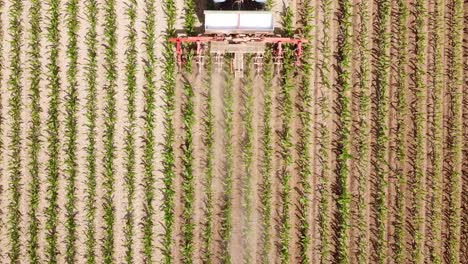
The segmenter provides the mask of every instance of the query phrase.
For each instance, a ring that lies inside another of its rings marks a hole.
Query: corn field
[[[188,63],[178,67],[174,44],[168,40],[182,32],[191,37],[203,33],[203,10],[214,8],[211,0],[0,0],[0,263],[342,263],[468,263],[468,55],[468,2],[460,0],[306,0],[266,1],[265,9],[274,12],[276,33],[286,37],[300,36],[305,39],[300,66],[295,64],[295,46],[284,44],[283,67],[275,65],[273,44],[266,47],[262,71],[255,71],[252,54],[244,54],[244,77],[235,78],[230,54],[220,66],[208,52],[200,70],[194,62],[194,45],[182,45]]]

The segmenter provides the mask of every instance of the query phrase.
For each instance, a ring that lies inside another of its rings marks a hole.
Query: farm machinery
[[[267,45],[273,46],[273,61],[276,73],[280,72],[283,64],[284,52],[284,45],[289,45],[294,47],[295,51],[295,64],[300,67],[302,54],[302,44],[308,41],[298,37],[284,37],[275,33],[273,12],[264,11],[265,0],[213,0],[214,4],[216,10],[205,10],[204,33],[197,36],[192,36],[180,35],[174,38],[168,40],[176,44],[176,50],[177,62],[180,67],[189,60],[193,60],[197,66],[199,73],[203,68],[207,52],[211,53],[215,69],[220,71],[223,67],[225,57],[229,54],[233,54],[231,63],[231,68],[236,78],[242,78],[244,70],[244,54],[253,54],[253,65],[257,74],[262,72],[264,60],[264,56]],[[187,51],[187,45],[192,51],[193,56],[187,56],[183,53]]]

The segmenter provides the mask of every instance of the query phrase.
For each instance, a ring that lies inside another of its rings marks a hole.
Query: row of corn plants
[[[459,0],[455,0],[451,3],[452,9],[453,7],[451,20],[453,27],[450,34],[452,50],[452,58],[449,65],[450,69],[451,81],[449,81],[451,97],[451,112],[452,116],[451,125],[451,136],[452,144],[449,151],[452,162],[450,173],[450,194],[448,225],[449,230],[448,243],[448,262],[453,263],[459,263],[461,259],[460,252],[461,218],[462,168],[463,158],[462,154],[463,150],[463,120],[462,116],[463,108],[463,85],[464,81],[463,76],[463,41],[464,19],[464,2]]]
[[[8,229],[10,248],[8,255],[10,262],[15,263],[20,261],[21,252],[20,249],[21,245],[20,236],[21,232],[20,223],[22,217],[19,206],[21,195],[21,157],[22,151],[21,126],[22,122],[21,118],[22,102],[21,96],[22,90],[22,80],[23,73],[21,57],[22,45],[22,35],[24,30],[21,21],[22,14],[24,6],[22,1],[12,1],[11,5],[8,11],[9,25],[8,32],[12,37],[10,44],[11,47],[9,51],[10,57],[10,63],[9,67],[12,74],[10,74],[7,85],[10,96],[8,103],[8,115],[11,119],[10,130],[8,134],[10,142],[8,146],[10,157],[8,164],[8,168],[9,179],[8,190],[11,196],[9,197],[10,201],[8,205]]]
[[[351,79],[352,70],[351,66],[352,52],[352,15],[352,3],[348,0],[341,1],[341,10],[340,31],[342,34],[342,41],[339,47],[340,58],[339,65],[338,82],[340,86],[339,96],[340,110],[340,125],[339,154],[337,158],[338,173],[339,195],[337,203],[339,217],[338,232],[338,263],[350,263],[349,248],[349,231],[351,214],[350,210],[351,196],[349,189],[350,159],[351,159],[351,130],[352,126],[351,105],[352,96],[351,93],[352,86]]]
[[[193,263],[194,241],[194,233],[195,225],[193,217],[194,211],[195,187],[193,166],[194,162],[193,127],[195,123],[194,102],[194,89],[188,80],[184,80],[183,89],[185,100],[182,111],[182,117],[184,132],[185,132],[183,141],[182,150],[183,151],[182,158],[183,169],[182,174],[182,187],[183,195],[182,200],[183,206],[182,218],[183,216],[182,227],[183,242],[182,249],[182,257],[184,263]],[[188,73],[191,71],[185,71]]]
[[[33,0],[29,9],[30,23],[30,33],[28,57],[30,58],[30,67],[29,71],[30,77],[30,95],[31,125],[28,134],[28,144],[29,150],[28,154],[30,161],[28,165],[31,181],[29,187],[29,196],[28,201],[29,205],[28,214],[30,221],[28,229],[28,256],[30,263],[39,263],[39,251],[38,253],[39,241],[38,239],[40,223],[38,216],[39,211],[40,189],[40,169],[39,154],[42,146],[41,141],[41,116],[42,108],[40,104],[40,86],[42,69],[41,58],[41,44],[40,40],[41,36],[41,13],[42,5],[40,0]]]
[[[184,0],[184,9],[185,13],[184,18],[184,28],[186,31],[187,35],[191,35],[195,33],[195,27],[197,19],[196,14],[196,1],[194,0]]]
[[[182,117],[184,132],[182,150],[182,162],[183,166],[182,177],[182,186],[183,194],[182,200],[183,206],[182,219],[182,231],[183,241],[182,250],[182,259],[184,263],[193,263],[194,241],[194,233],[195,225],[193,217],[194,213],[195,187],[193,166],[194,162],[193,128],[195,123],[194,102],[194,88],[187,76],[183,76],[183,92],[185,99],[182,109]],[[184,28],[188,35],[194,34],[196,18],[195,9],[196,2],[193,0],[185,0],[184,5],[185,9]],[[190,49],[187,53],[189,57],[183,71],[183,75],[190,75],[192,72],[191,54],[193,53]]]
[[[164,199],[162,207],[164,214],[164,218],[163,222],[164,228],[162,243],[163,263],[168,264],[174,261],[171,253],[173,236],[174,222],[174,196],[175,192],[174,187],[174,179],[175,175],[174,168],[175,163],[174,150],[175,130],[173,122],[173,117],[175,109],[175,102],[174,95],[176,82],[175,77],[176,63],[173,54],[173,48],[172,44],[168,42],[168,38],[175,36],[175,23],[177,12],[174,0],[169,0],[164,2],[164,7],[167,25],[166,32],[166,39],[164,49],[163,87],[164,115],[164,129],[163,158],[163,171],[164,175],[163,180],[164,187],[163,192]]]
[[[195,25],[197,20],[196,11],[196,1],[194,0],[184,0],[184,29],[187,35],[191,36],[195,34]],[[184,43],[183,45],[185,54],[185,65],[184,70],[189,71],[191,71],[193,56],[194,53],[192,48],[193,44],[188,43]]]
[[[144,154],[143,158],[144,170],[144,184],[143,182],[145,197],[145,214],[143,220],[143,241],[144,247],[143,251],[146,264],[153,262],[154,241],[154,222],[153,218],[155,209],[153,204],[155,195],[155,189],[154,162],[156,142],[155,137],[155,128],[156,92],[156,82],[155,78],[156,56],[155,50],[156,44],[156,4],[154,0],[145,1],[145,12],[146,16],[145,31],[146,33],[144,43],[147,62],[143,68],[146,85],[144,90],[145,104],[144,112],[145,116],[144,141]]]
[[[253,167],[254,155],[254,128],[253,119],[254,111],[253,74],[251,67],[252,63],[252,56],[248,55],[245,62],[245,73],[243,87],[244,85],[244,107],[245,111],[243,114],[243,125],[245,133],[245,137],[243,140],[243,166],[244,178],[242,184],[243,205],[244,217],[244,230],[242,230],[243,234],[244,248],[244,263],[252,263],[252,253],[250,241],[252,239],[253,231],[252,214],[254,209],[253,206],[253,198],[252,194],[253,190],[252,181],[254,169]]]
[[[230,66],[228,62],[226,62],[224,66],[225,79],[224,104],[224,139],[225,159],[223,181],[223,197],[221,209],[221,226],[220,233],[222,238],[221,245],[221,263],[231,263],[231,253],[230,246],[231,248],[232,225],[232,211],[233,203],[232,205],[233,189],[233,175],[234,173],[233,168],[234,164],[233,141],[233,113],[234,95],[233,78],[231,74],[229,74],[230,70]],[[229,61],[228,57],[226,61]]]
[[[59,64],[60,38],[60,6],[61,2],[58,0],[50,0],[48,3],[48,23],[47,38],[50,48],[47,67],[48,87],[49,92],[48,96],[49,100],[48,112],[47,129],[48,136],[47,138],[48,144],[47,148],[48,152],[47,173],[47,207],[45,213],[46,219],[46,246],[45,251],[48,263],[58,263],[58,228],[59,223],[58,218],[59,211],[58,196],[60,172],[60,142],[59,129],[60,125],[59,118],[60,93],[61,85],[59,75],[61,71]]]
[[[295,72],[293,51],[291,46],[285,46],[283,71],[281,87],[281,104],[282,125],[279,145],[282,161],[280,177],[281,187],[281,199],[282,207],[280,213],[280,219],[279,236],[280,244],[279,251],[281,263],[289,263],[291,258],[290,246],[291,242],[291,221],[292,189],[291,185],[293,158],[292,126],[293,112],[293,101],[292,92],[295,86],[294,78]],[[291,36],[294,34],[293,13],[291,8],[287,7],[283,21],[283,27],[287,36]]]
[[[205,185],[204,189],[206,210],[205,211],[202,235],[203,243],[202,248],[203,250],[202,259],[204,263],[209,264],[213,263],[213,257],[214,215],[214,195],[213,188],[214,166],[214,144],[215,140],[214,136],[215,120],[213,109],[213,105],[212,64],[212,60],[210,56],[208,56],[206,61],[205,68],[206,74],[204,80],[204,87],[207,92],[205,109],[206,113],[203,121],[204,133],[203,142],[206,147],[205,154]]]
[[[86,124],[87,128],[86,135],[87,139],[86,150],[86,184],[85,211],[86,226],[85,229],[85,258],[87,264],[96,264],[96,226],[95,222],[96,218],[96,186],[97,168],[96,151],[97,133],[96,129],[97,109],[97,62],[97,54],[98,44],[97,35],[98,11],[98,5],[97,0],[87,0],[85,3],[85,9],[86,19],[88,26],[85,38],[85,43],[87,51],[86,56],[87,58],[85,68],[86,90],[87,91],[85,108],[86,110]]]
[[[67,180],[66,193],[66,202],[65,206],[66,214],[66,244],[65,261],[68,263],[74,263],[76,260],[76,242],[77,238],[76,227],[76,217],[77,213],[76,202],[76,179],[78,171],[77,166],[77,122],[78,98],[78,82],[77,77],[78,67],[78,48],[77,37],[79,25],[78,18],[78,0],[69,0],[66,5],[68,43],[66,49],[68,59],[67,72],[66,72],[68,87],[67,86],[66,97],[67,99],[65,105],[66,112],[65,129],[65,172]]]
[[[300,179],[301,193],[299,200],[299,227],[300,261],[305,264],[311,263],[310,255],[311,235],[310,230],[311,224],[309,215],[311,210],[310,196],[312,187],[310,183],[312,179],[312,158],[310,153],[311,149],[312,131],[312,117],[311,108],[313,103],[312,82],[312,76],[314,67],[313,54],[313,31],[314,13],[315,11],[311,1],[305,1],[302,12],[303,36],[310,42],[304,45],[302,72],[302,79],[300,95],[302,102],[301,108],[298,113],[302,123],[302,129],[301,138],[299,144],[299,160],[298,160]]]
[[[330,263],[331,259],[330,248],[331,240],[330,240],[332,232],[331,227],[331,185],[330,181],[331,177],[331,135],[328,123],[331,111],[331,102],[330,98],[332,91],[331,69],[330,68],[332,56],[332,51],[331,49],[332,41],[330,33],[333,19],[333,4],[332,0],[324,0],[320,3],[323,14],[323,35],[322,60],[320,70],[320,74],[322,89],[322,96],[319,101],[319,106],[322,117],[322,122],[319,129],[319,156],[322,169],[319,178],[320,193],[319,210],[320,256],[322,263]]]
[[[204,203],[205,207],[202,235],[202,259],[203,263],[210,264],[214,262],[213,245],[215,231],[214,230],[214,206],[215,204],[213,187],[214,169],[214,153],[215,139],[214,135],[215,127],[215,119],[213,107],[213,86],[212,79],[213,70],[212,57],[208,54],[205,63],[205,76],[203,80],[203,86],[206,91],[205,114],[203,121],[203,129],[204,133],[203,138],[203,142],[206,148],[205,151],[205,158],[204,162],[205,166],[204,173]]]
[[[272,125],[273,95],[273,75],[274,69],[272,55],[272,48],[268,47],[264,55],[263,77],[264,87],[264,99],[263,113],[262,136],[262,157],[261,170],[262,178],[260,200],[262,205],[261,209],[262,217],[262,239],[263,245],[261,251],[261,258],[264,263],[270,263],[270,257],[272,245],[272,189],[273,167],[273,156],[274,152],[273,147],[273,129]]]
[[[397,19],[396,23],[397,31],[396,39],[398,53],[397,58],[396,77],[397,75],[396,90],[396,111],[397,115],[396,126],[396,148],[395,152],[396,158],[396,184],[395,225],[395,236],[394,254],[393,258],[396,263],[404,263],[406,256],[406,230],[405,226],[406,216],[406,195],[407,173],[405,169],[407,161],[407,122],[408,108],[407,104],[408,84],[408,77],[407,73],[408,69],[408,32],[407,23],[409,14],[408,3],[404,0],[397,1]]]
[[[261,172],[262,178],[260,196],[260,200],[262,205],[261,209],[262,221],[262,228],[263,228],[261,237],[262,239],[261,258],[262,262],[267,264],[270,263],[270,256],[272,245],[271,239],[272,235],[272,189],[273,167],[273,132],[272,121],[273,99],[273,74],[274,70],[272,48],[267,46],[264,56],[263,76],[264,88],[263,123],[261,131],[262,135],[262,154],[263,158],[261,164]],[[267,0],[265,6],[266,10],[271,10],[273,7],[273,0]]]
[[[371,143],[370,138],[371,118],[370,114],[371,106],[371,60],[370,37],[369,29],[370,23],[370,10],[368,2],[364,1],[359,5],[360,28],[358,40],[359,46],[360,65],[359,70],[359,118],[358,120],[359,128],[356,140],[358,148],[357,159],[356,163],[358,170],[358,190],[357,213],[358,217],[357,228],[357,259],[358,263],[367,263],[369,258],[368,253],[368,230],[369,226],[368,219],[368,202],[366,199],[368,193],[370,174],[370,147]]]
[[[426,119],[425,108],[427,95],[426,92],[426,72],[427,68],[425,63],[427,55],[426,9],[426,2],[418,0],[415,6],[415,33],[416,37],[415,56],[416,54],[414,79],[416,104],[415,107],[415,151],[414,174],[414,202],[413,206],[414,220],[414,241],[415,245],[412,253],[415,263],[424,263],[424,246],[425,204],[426,188],[425,184],[426,180],[425,164],[426,148],[425,150],[426,138]]]
[[[102,253],[104,263],[113,263],[115,251],[114,246],[114,226],[115,220],[114,199],[113,199],[115,188],[115,146],[116,104],[117,68],[117,60],[116,55],[117,41],[116,0],[106,0],[103,7],[104,15],[104,44],[106,48],[104,53],[105,83],[104,85],[105,93],[104,103],[105,107],[104,121],[105,125],[103,137],[104,148],[103,161],[103,224],[104,236],[102,242]]]
[[[214,206],[215,204],[213,187],[214,169],[214,153],[215,139],[214,135],[215,127],[215,120],[213,106],[213,91],[212,76],[213,70],[212,57],[208,54],[205,64],[205,76],[203,80],[203,86],[206,91],[205,116],[203,119],[203,132],[204,130],[203,142],[206,147],[205,153],[204,185],[204,203],[206,207],[205,209],[202,234],[202,259],[203,263],[210,264],[214,262],[213,245],[215,231],[214,230]]]
[[[262,225],[263,229],[262,238],[263,242],[262,255],[262,260],[265,264],[270,262],[270,254],[272,246],[271,237],[272,239],[272,189],[273,167],[273,132],[272,121],[273,99],[273,73],[272,52],[270,48],[268,48],[264,56],[264,66],[263,77],[265,90],[264,95],[263,122],[262,133],[263,133],[262,144],[263,155],[262,166],[262,184],[261,197],[260,197],[262,205]]]
[[[135,100],[137,84],[136,82],[137,64],[137,59],[136,40],[137,34],[135,25],[136,23],[137,2],[133,0],[127,3],[126,11],[126,15],[128,19],[126,43],[126,63],[125,68],[126,88],[125,92],[126,102],[127,122],[125,132],[125,174],[124,178],[127,200],[124,231],[125,259],[127,263],[134,263],[134,236],[135,232],[134,228],[135,222],[134,216],[135,182],[136,171],[135,170],[136,159],[135,155],[136,149],[136,142],[135,135],[136,119]]]
[[[435,4],[433,16],[434,26],[433,47],[434,51],[433,56],[433,69],[434,73],[433,78],[433,96],[434,100],[433,133],[434,133],[432,154],[433,164],[433,195],[431,228],[433,231],[433,243],[431,249],[431,261],[438,264],[442,263],[443,252],[442,249],[442,232],[441,228],[442,224],[443,192],[443,151],[444,143],[443,128],[444,124],[443,115],[444,110],[443,105],[443,98],[445,89],[444,80],[444,42],[445,28],[444,24],[445,16],[445,10],[444,1],[437,0]]]
[[[388,125],[390,73],[390,29],[389,31],[391,13],[390,2],[386,0],[380,2],[378,8],[378,17],[379,21],[378,36],[378,48],[376,76],[377,82],[376,90],[377,98],[377,115],[376,158],[375,169],[377,181],[376,205],[377,241],[375,250],[378,264],[386,262],[388,245],[387,234],[387,218],[388,214],[387,197],[387,190],[389,173],[387,160],[389,148],[388,143],[388,136],[389,130]]]

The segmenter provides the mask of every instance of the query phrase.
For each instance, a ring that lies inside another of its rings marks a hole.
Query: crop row
[[[195,188],[193,167],[194,163],[193,150],[194,152],[193,139],[193,127],[195,122],[194,103],[194,91],[192,85],[185,79],[183,85],[185,101],[182,112],[183,117],[182,118],[184,126],[184,136],[182,148],[183,153],[182,160],[183,167],[182,176],[182,184],[183,196],[182,200],[183,208],[182,216],[183,220],[182,232],[183,238],[182,253],[183,263],[193,263],[194,241],[194,231],[195,225],[193,217],[194,211]]]
[[[213,263],[213,244],[214,226],[213,222],[214,214],[214,195],[213,190],[214,162],[214,132],[215,122],[213,110],[212,64],[211,57],[208,55],[205,66],[206,74],[204,80],[204,87],[207,91],[206,100],[206,114],[203,122],[204,126],[204,135],[203,142],[206,147],[205,154],[205,186],[204,190],[205,196],[205,203],[206,207],[205,212],[202,235],[203,245],[202,247],[203,251],[202,258],[205,263],[209,264]]]
[[[252,238],[253,231],[252,214],[254,209],[253,206],[253,188],[252,181],[254,169],[253,170],[254,152],[254,126],[253,122],[254,108],[253,78],[254,78],[251,66],[253,61],[252,56],[248,55],[245,64],[245,73],[243,87],[244,85],[244,101],[243,125],[245,132],[245,137],[243,140],[243,166],[244,178],[242,184],[243,203],[244,219],[243,241],[245,250],[244,253],[244,263],[252,263],[252,253],[250,241]]]
[[[86,120],[87,130],[86,134],[87,138],[86,153],[86,192],[85,207],[86,223],[85,256],[87,264],[96,264],[96,233],[95,229],[96,209],[96,156],[96,132],[97,104],[96,100],[97,96],[97,50],[98,46],[97,35],[97,30],[98,6],[96,0],[87,0],[85,8],[86,18],[88,26],[85,38],[85,42],[87,50],[87,58],[85,70],[86,86],[87,95],[86,98]]]
[[[19,262],[21,241],[20,240],[20,226],[21,214],[19,206],[21,195],[21,155],[22,151],[21,127],[22,122],[21,117],[22,104],[21,93],[23,88],[21,79],[23,74],[21,56],[23,27],[21,23],[21,19],[23,8],[23,2],[18,0],[12,2],[8,13],[9,25],[8,31],[12,38],[10,42],[11,47],[9,51],[10,57],[10,63],[9,68],[12,73],[9,77],[7,86],[10,96],[8,103],[8,115],[11,119],[10,127],[11,131],[9,134],[10,140],[8,147],[11,158],[8,163],[9,183],[8,189],[10,194],[10,201],[8,205],[8,231],[11,249],[8,254],[10,261],[14,263]]]
[[[426,92],[426,62],[427,49],[426,14],[426,1],[416,1],[415,10],[415,26],[416,42],[415,53],[416,57],[414,78],[415,82],[415,95],[416,99],[415,112],[415,161],[414,165],[415,175],[413,192],[414,200],[414,224],[415,232],[414,236],[415,244],[413,255],[414,263],[424,263],[424,222],[425,198],[426,194],[425,189],[426,176],[425,167],[425,159],[426,153],[425,146],[426,142],[425,129],[426,125],[425,106],[425,102],[427,97]]]
[[[331,226],[331,185],[330,181],[331,177],[331,135],[328,123],[330,118],[331,108],[330,96],[332,92],[331,73],[330,64],[331,66],[332,53],[331,46],[332,42],[331,35],[331,24],[333,20],[332,4],[332,0],[324,0],[321,5],[323,16],[323,45],[322,50],[323,58],[321,64],[321,70],[320,75],[323,88],[323,95],[319,102],[319,105],[323,120],[319,130],[319,156],[321,159],[322,169],[320,173],[319,184],[320,188],[319,215],[319,222],[320,244],[319,250],[322,263],[330,263],[331,259],[330,245],[332,241],[330,238],[332,233]]]
[[[67,25],[68,43],[66,53],[69,60],[66,73],[68,86],[66,93],[67,100],[65,106],[66,111],[65,132],[66,155],[64,163],[65,167],[65,172],[67,180],[66,202],[65,206],[66,212],[66,243],[65,262],[72,263],[76,261],[76,242],[77,238],[76,227],[76,217],[77,213],[76,204],[76,191],[77,163],[77,122],[78,96],[77,92],[78,84],[77,76],[78,54],[77,34],[78,34],[78,0],[70,0],[67,4]]]
[[[162,247],[163,253],[163,263],[168,264],[173,262],[172,253],[171,255],[174,224],[174,180],[175,174],[174,170],[175,160],[173,147],[175,135],[175,130],[173,122],[173,117],[175,109],[175,100],[174,96],[175,84],[175,70],[176,66],[171,43],[168,42],[168,38],[175,35],[176,6],[174,0],[169,0],[164,2],[164,6],[167,24],[166,33],[166,40],[164,48],[163,85],[164,117],[164,134],[165,134],[163,146],[163,171],[164,175],[163,182],[164,186],[163,193],[164,199],[162,207],[164,214],[164,218],[163,222],[165,231],[163,235]]]
[[[351,197],[349,190],[349,186],[351,150],[351,129],[352,125],[351,102],[351,87],[352,89],[351,77],[352,41],[352,10],[351,1],[346,0],[342,2],[341,10],[342,12],[342,18],[340,22],[340,30],[343,34],[339,49],[340,56],[338,80],[340,87],[339,95],[340,107],[340,138],[338,143],[340,148],[338,157],[337,157],[339,191],[339,196],[337,201],[338,205],[339,222],[338,231],[338,263],[350,263],[349,250],[349,237]]]
[[[136,20],[136,15],[137,1],[130,1],[127,6],[126,11],[126,15],[128,19],[126,50],[126,60],[127,62],[125,66],[126,84],[126,88],[125,92],[126,96],[126,102],[127,122],[125,132],[125,174],[124,176],[127,201],[125,216],[124,236],[125,254],[125,261],[128,263],[134,263],[134,242],[133,237],[135,233],[134,228],[135,221],[134,216],[135,180],[136,173],[135,168],[136,161],[135,154],[136,143],[135,134],[136,118],[135,101],[137,82],[136,84],[137,61],[136,38],[137,34],[135,26]]]
[[[48,144],[47,149],[48,153],[47,172],[47,206],[45,214],[47,219],[46,222],[46,254],[47,262],[52,263],[57,263],[58,249],[58,241],[57,226],[59,225],[58,218],[58,193],[60,172],[59,168],[60,164],[60,142],[59,129],[60,125],[59,118],[60,90],[61,85],[59,75],[61,70],[59,66],[60,34],[59,26],[60,20],[60,0],[52,0],[48,2],[48,24],[47,39],[49,43],[50,50],[48,55],[47,76],[49,81],[48,86],[48,95],[49,101],[48,112],[47,131],[48,135],[47,140]]]
[[[312,240],[310,230],[311,226],[310,215],[311,208],[310,197],[312,190],[311,179],[312,181],[312,159],[310,154],[312,141],[312,117],[311,108],[313,103],[312,86],[312,76],[314,67],[313,54],[313,37],[314,9],[310,1],[306,1],[303,6],[302,21],[304,25],[303,30],[303,36],[309,41],[304,46],[302,72],[301,74],[302,78],[300,94],[300,98],[302,98],[302,105],[299,111],[299,116],[302,123],[302,129],[301,138],[299,143],[299,161],[298,159],[301,191],[301,198],[299,198],[299,232],[300,262],[306,264],[311,263],[310,255],[311,243]]]
[[[33,0],[29,12],[30,17],[31,35],[29,42],[29,50],[28,55],[30,59],[30,96],[31,100],[30,104],[31,114],[31,126],[28,132],[29,148],[29,155],[30,161],[28,165],[31,178],[31,182],[29,186],[29,200],[28,198],[29,207],[28,218],[31,220],[28,228],[28,256],[31,263],[39,263],[39,255],[38,251],[39,241],[38,239],[40,223],[38,217],[40,194],[40,188],[39,169],[40,165],[39,158],[39,154],[42,145],[40,141],[41,137],[41,110],[40,100],[41,64],[41,45],[40,41],[41,27],[41,1]]]
[[[390,1],[381,1],[378,7],[378,16],[379,20],[378,39],[377,74],[376,72],[377,84],[377,122],[376,149],[376,163],[375,168],[377,180],[376,208],[377,238],[376,249],[377,261],[381,263],[385,262],[387,255],[387,249],[388,245],[387,236],[387,217],[388,213],[387,202],[388,168],[387,157],[388,159],[388,131],[389,93],[390,71],[390,34],[389,30],[391,13],[390,10]]]
[[[184,132],[182,150],[182,162],[183,166],[182,177],[182,185],[183,195],[182,199],[183,209],[182,216],[183,220],[182,227],[183,244],[181,249],[182,253],[182,259],[184,263],[193,263],[194,241],[194,233],[195,225],[193,217],[195,208],[194,206],[195,194],[195,183],[193,167],[194,163],[193,127],[195,123],[194,102],[194,87],[184,75],[183,80],[183,91],[185,102],[182,111],[182,120],[184,128]],[[196,4],[194,0],[184,0],[185,10],[184,27],[188,35],[192,35],[195,31],[195,24],[196,20],[195,7]],[[189,57],[183,70],[183,74],[192,74],[192,62],[191,64],[192,51],[188,51]]]
[[[264,56],[263,77],[264,89],[263,122],[261,131],[262,133],[262,153],[261,172],[262,178],[260,194],[260,200],[262,205],[262,233],[261,237],[262,239],[261,258],[264,263],[270,263],[270,254],[272,246],[271,238],[272,236],[272,188],[273,166],[273,132],[272,121],[273,99],[273,74],[274,70],[272,48],[267,46]],[[265,6],[267,11],[273,8],[273,0],[267,0]]]
[[[405,261],[406,251],[405,245],[406,237],[405,225],[406,217],[406,192],[405,187],[407,183],[407,173],[405,169],[407,158],[407,123],[407,118],[408,109],[407,102],[408,86],[407,82],[408,52],[408,34],[407,23],[409,12],[408,5],[405,0],[398,0],[398,16],[396,24],[398,29],[397,38],[397,50],[398,48],[396,76],[398,76],[396,86],[397,93],[396,96],[397,101],[396,108],[397,113],[396,130],[396,174],[396,188],[395,245],[394,259],[396,263],[402,263]]]
[[[264,59],[263,80],[265,89],[264,94],[263,120],[262,131],[262,152],[263,158],[261,166],[262,181],[260,198],[262,206],[262,229],[263,227],[262,238],[263,246],[261,255],[263,263],[270,263],[270,258],[269,258],[272,246],[271,237],[272,239],[272,188],[273,166],[273,132],[272,121],[273,99],[273,73],[274,69],[272,55],[272,50],[269,46],[265,52]]]
[[[232,208],[233,186],[233,175],[234,171],[233,168],[234,164],[233,141],[233,112],[234,96],[233,77],[229,73],[230,66],[227,61],[224,65],[224,72],[227,73],[225,77],[226,84],[224,94],[224,121],[225,119],[224,135],[225,145],[224,143],[225,153],[225,171],[223,185],[224,190],[221,210],[221,228],[220,232],[223,239],[221,247],[221,261],[224,263],[231,263],[231,253],[230,251],[232,231]]]
[[[461,229],[460,225],[461,219],[461,198],[462,168],[463,156],[462,158],[463,144],[463,121],[462,114],[463,110],[462,106],[463,98],[463,40],[464,18],[464,2],[459,0],[455,0],[451,3],[452,13],[451,20],[453,27],[450,34],[452,51],[450,63],[450,69],[451,81],[449,82],[451,95],[451,109],[452,119],[450,123],[451,127],[451,138],[452,144],[449,151],[452,162],[450,173],[450,194],[448,227],[449,229],[448,248],[448,262],[453,263],[459,263],[461,259],[460,252],[460,239]]]
[[[289,263],[291,255],[290,251],[291,237],[291,217],[292,189],[291,184],[293,159],[292,146],[293,148],[292,135],[293,101],[292,92],[295,86],[294,77],[295,73],[293,49],[286,45],[284,53],[284,66],[282,75],[281,90],[281,107],[282,123],[280,141],[280,153],[282,160],[280,177],[281,189],[281,200],[282,206],[280,214],[281,224],[279,230],[279,240],[280,245],[279,256],[281,263]],[[292,36],[294,31],[293,18],[293,13],[291,7],[287,7],[283,21],[284,28],[286,36]]]
[[[155,49],[156,43],[156,0],[147,0],[145,3],[145,29],[146,33],[144,41],[146,60],[143,69],[145,80],[145,86],[144,95],[145,99],[144,118],[145,122],[144,135],[144,152],[143,156],[144,172],[143,184],[144,188],[144,206],[145,210],[142,222],[143,230],[143,246],[144,260],[147,264],[153,262],[154,241],[154,213],[155,209],[153,203],[155,195],[155,189],[154,162],[156,142],[155,137],[155,131],[156,91],[155,69],[156,65],[156,53]]]
[[[434,114],[433,118],[434,126],[433,151],[432,158],[433,156],[433,215],[430,229],[433,229],[433,245],[431,255],[432,262],[438,264],[442,263],[442,258],[443,254],[442,247],[442,232],[441,228],[442,224],[443,192],[443,143],[444,145],[443,128],[444,124],[443,117],[443,97],[445,88],[444,85],[444,37],[445,31],[444,23],[445,7],[442,1],[436,1],[435,4],[433,17],[434,25],[434,42],[433,46],[434,50],[433,58],[434,76],[433,74],[434,94]]]
[[[116,0],[106,0],[103,7],[104,13],[104,40],[106,48],[104,54],[105,82],[104,86],[105,92],[105,96],[104,100],[105,108],[104,120],[105,126],[103,135],[104,143],[103,166],[103,221],[104,237],[102,243],[102,251],[104,263],[113,263],[115,251],[114,248],[114,232],[115,214],[114,205],[115,175],[115,136],[116,114],[116,101],[117,63],[116,58],[117,38],[116,33],[117,29],[116,18]]]
[[[359,86],[360,90],[359,97],[359,131],[357,137],[358,152],[357,156],[358,178],[358,196],[357,209],[358,219],[357,228],[358,232],[357,239],[358,248],[357,253],[357,261],[360,263],[367,263],[368,259],[368,250],[369,246],[367,241],[369,224],[367,219],[368,213],[368,202],[366,198],[369,186],[370,166],[370,160],[369,156],[370,152],[370,119],[371,97],[370,85],[371,71],[370,67],[371,61],[370,37],[369,30],[370,11],[369,4],[364,0],[359,7],[360,24],[359,39],[359,44],[360,66],[359,71],[360,75]]]

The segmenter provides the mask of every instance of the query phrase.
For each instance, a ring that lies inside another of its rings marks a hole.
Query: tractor
[[[199,72],[201,72],[205,61],[206,53],[209,52],[213,57],[215,68],[218,72],[223,68],[224,60],[227,54],[233,54],[231,64],[231,68],[236,78],[242,78],[244,71],[244,54],[253,54],[253,64],[257,74],[261,74],[263,67],[264,54],[268,43],[273,47],[273,62],[275,66],[275,71],[278,75],[282,69],[284,52],[284,45],[287,44],[295,48],[295,65],[300,66],[302,54],[302,45],[308,41],[299,37],[284,37],[275,33],[274,20],[273,12],[262,10],[264,9],[266,0],[213,0],[215,10],[205,10],[204,32],[196,36],[192,36],[180,35],[168,40],[176,44],[177,63],[180,68],[189,59],[193,59],[197,66]],[[187,52],[187,45],[183,44],[193,44],[188,46],[194,50],[194,56],[184,56],[184,51]]]

